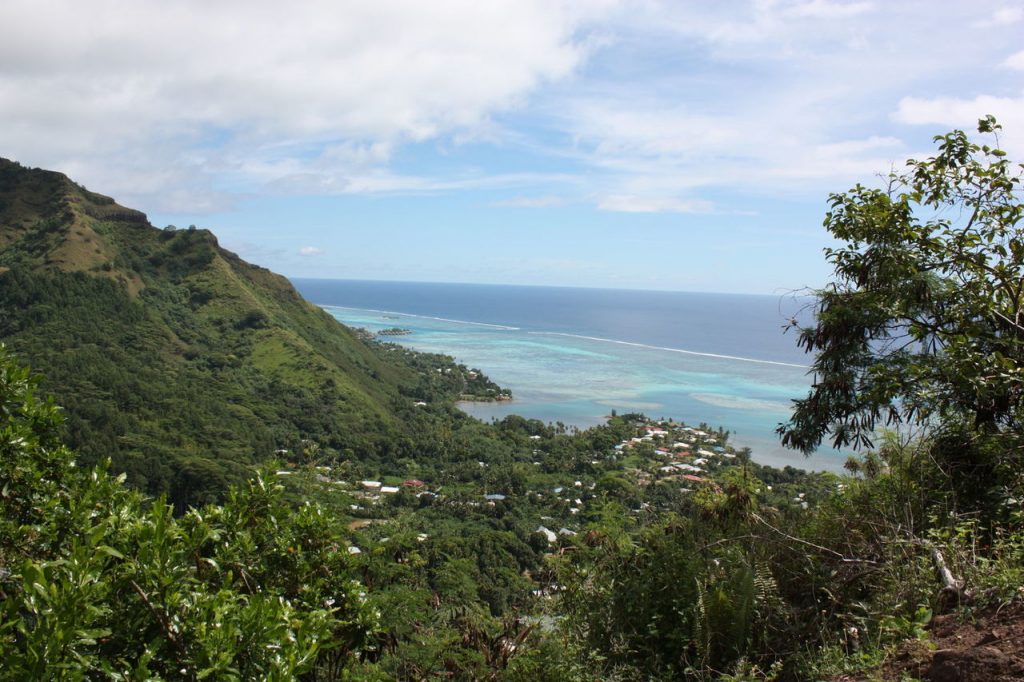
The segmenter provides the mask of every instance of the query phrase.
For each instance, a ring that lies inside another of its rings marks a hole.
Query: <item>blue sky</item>
[[[242,257],[290,276],[532,284],[773,294],[823,284],[830,274],[821,252],[829,243],[821,225],[828,195],[931,152],[931,137],[993,112],[1005,126],[1003,145],[1015,159],[1024,160],[1024,7],[1018,2],[767,0],[748,2],[493,0],[376,0],[372,2],[229,0],[206,2],[10,0],[0,5],[0,155],[31,165],[62,170],[87,186],[147,212],[154,223],[207,226]]]

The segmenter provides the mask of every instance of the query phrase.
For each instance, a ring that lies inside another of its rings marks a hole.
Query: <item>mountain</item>
[[[151,492],[168,492],[179,507],[203,501],[249,472],[251,463],[275,455],[298,456],[305,449],[368,458],[408,447],[409,422],[417,419],[410,395],[422,396],[423,373],[408,362],[397,362],[300,296],[285,278],[246,262],[219,246],[214,234],[204,229],[155,229],[144,214],[83,188],[60,173],[28,168],[0,158],[0,340],[45,377],[44,387],[67,412],[67,439],[88,464],[108,456],[134,485]]]

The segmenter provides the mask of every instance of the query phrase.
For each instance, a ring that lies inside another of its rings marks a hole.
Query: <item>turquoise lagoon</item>
[[[468,366],[481,369],[497,383],[514,391],[514,401],[501,403],[462,403],[461,409],[482,420],[499,419],[511,414],[583,428],[602,423],[611,412],[644,412],[647,416],[673,418],[691,424],[705,423],[730,430],[733,445],[751,447],[755,461],[776,466],[839,471],[847,455],[826,449],[808,457],[781,447],[774,429],[788,418],[792,399],[805,395],[810,385],[806,367],[795,362],[743,357],[571,333],[387,310],[331,305],[320,304],[342,323],[374,332],[396,326],[413,330],[410,335],[385,338],[414,349],[450,355]]]

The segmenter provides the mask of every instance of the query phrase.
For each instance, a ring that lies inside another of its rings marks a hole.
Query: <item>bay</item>
[[[342,323],[376,332],[393,326],[412,330],[412,334],[386,338],[414,349],[451,355],[466,365],[481,369],[497,383],[514,391],[514,401],[501,403],[463,403],[462,410],[485,421],[513,414],[585,428],[603,422],[613,409],[729,429],[733,445],[751,447],[754,460],[768,465],[840,471],[847,454],[823,449],[809,458],[781,447],[774,428],[788,419],[792,399],[804,396],[809,388],[808,357],[796,348],[794,335],[782,333],[789,320],[806,318],[809,299],[789,297],[521,286],[295,279],[294,284],[307,299],[322,306]]]

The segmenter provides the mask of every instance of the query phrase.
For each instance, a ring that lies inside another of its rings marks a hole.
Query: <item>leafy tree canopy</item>
[[[857,186],[845,193],[832,195],[824,226],[843,246],[825,251],[834,268],[834,281],[816,294],[814,325],[799,329],[799,345],[814,355],[812,388],[806,398],[796,401],[792,419],[778,428],[784,444],[810,454],[827,434],[834,446],[871,447],[876,428],[882,424],[954,424],[973,433],[1019,433],[1022,415],[1020,400],[1024,386],[1024,276],[1024,237],[1021,230],[1021,166],[1010,162],[999,146],[999,126],[991,115],[978,123],[986,143],[974,143],[963,130],[936,137],[939,153],[923,161],[909,160],[905,172],[892,172],[884,189]]]

